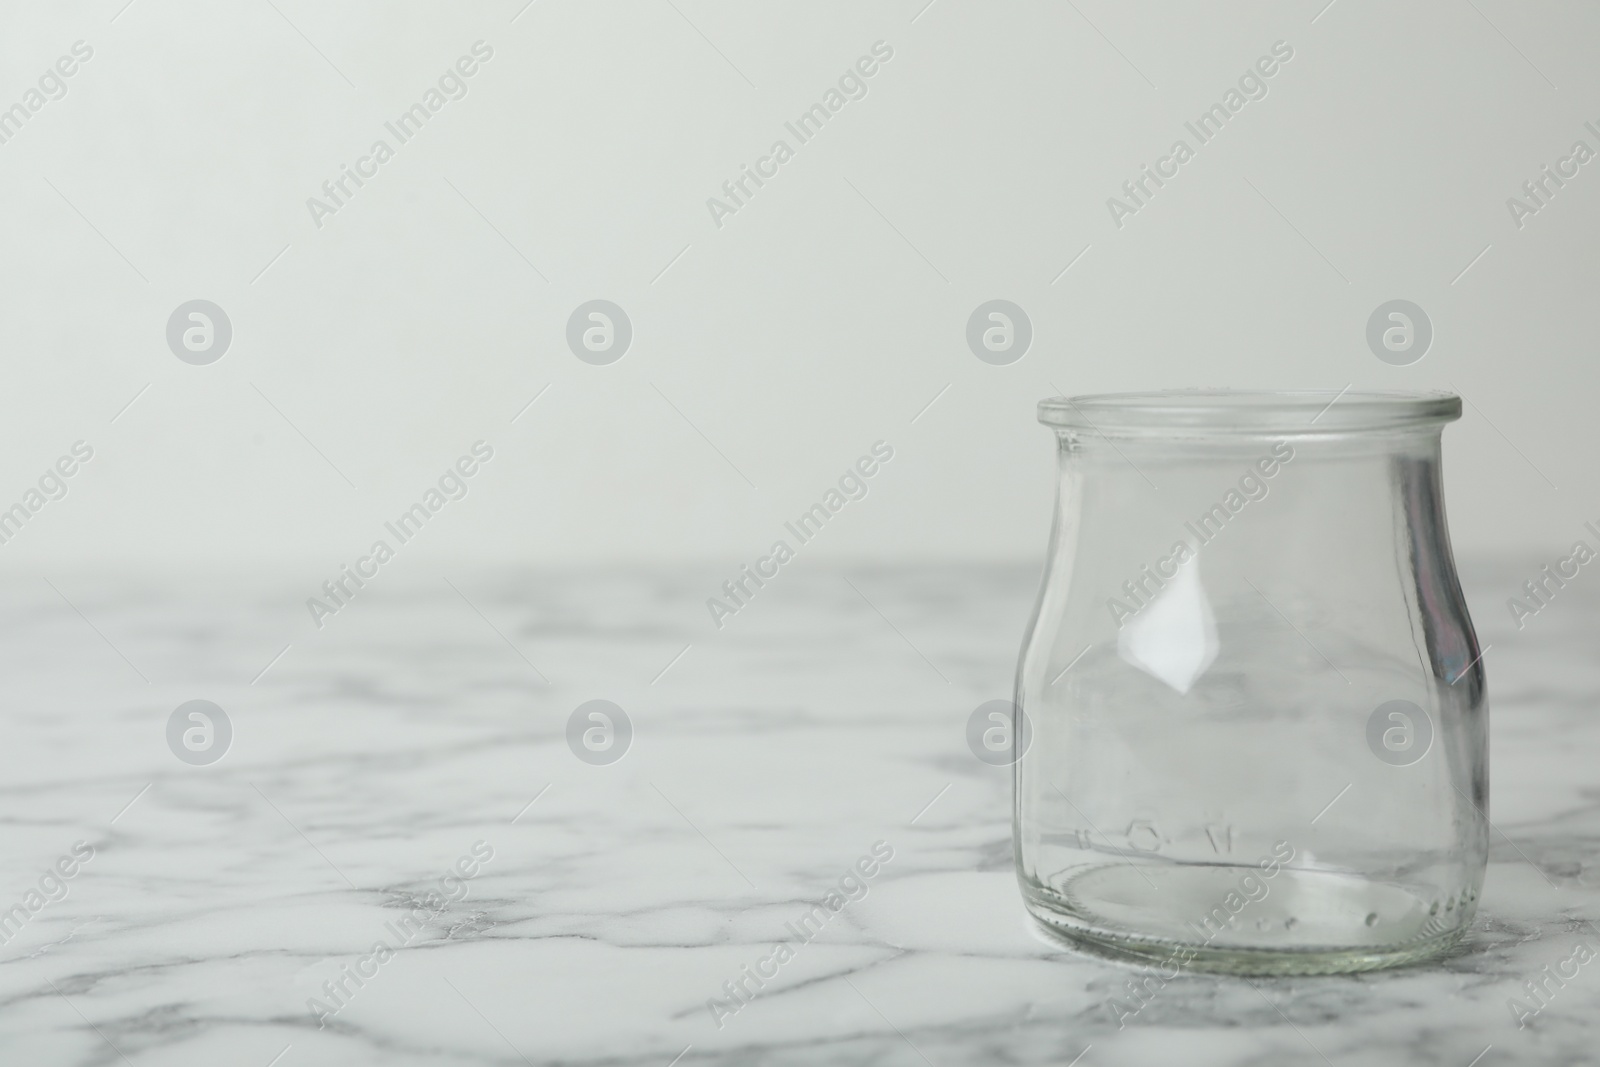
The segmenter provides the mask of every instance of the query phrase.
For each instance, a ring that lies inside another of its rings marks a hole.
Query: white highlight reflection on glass
[[[1200,579],[1199,558],[1195,557],[1180,566],[1176,575],[1139,614],[1125,625],[1118,633],[1118,651],[1121,658],[1168,685],[1179,693],[1186,693],[1215,660],[1219,649],[1215,616]]]

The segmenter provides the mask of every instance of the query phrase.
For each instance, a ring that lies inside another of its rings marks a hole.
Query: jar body
[[[1481,656],[1456,576],[1442,512],[1439,421],[1402,427],[1286,432],[1115,436],[1058,424],[1059,492],[1048,565],[1017,677],[1018,737],[1032,737],[1016,766],[1015,847],[1019,879],[1029,911],[1048,931],[1085,950],[1182,969],[1291,974],[1366,970],[1425,957],[1450,947],[1472,920],[1487,858],[1487,705]]]

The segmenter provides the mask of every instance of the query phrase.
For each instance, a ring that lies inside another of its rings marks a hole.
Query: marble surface
[[[1011,870],[1008,772],[982,765],[964,747],[965,718],[979,702],[1006,695],[1036,581],[1031,569],[791,566],[719,632],[703,607],[725,576],[708,569],[544,574],[422,570],[388,574],[318,630],[303,605],[323,576],[11,577],[0,591],[0,664],[5,696],[1,909],[21,904],[26,921],[0,949],[0,1044],[6,1064],[178,1065],[843,1064],[1570,1064],[1595,1058],[1600,963],[1583,966],[1522,1029],[1507,1005],[1529,979],[1600,939],[1587,920],[1600,917],[1600,666],[1592,644],[1600,597],[1579,580],[1517,632],[1504,603],[1540,562],[1529,558],[1463,568],[1489,671],[1493,729],[1493,854],[1478,920],[1458,952],[1433,964],[1355,977],[1254,980],[1190,976],[1169,983],[1120,1030],[1107,1004],[1136,972],[1051,947],[1027,928]],[[605,767],[580,762],[565,742],[569,714],[591,698],[617,702],[634,727],[627,755]],[[192,698],[217,702],[233,726],[227,755],[209,767],[183,764],[166,743],[171,711]],[[876,845],[893,851],[845,908],[803,945],[787,932]],[[750,1004],[717,1016],[707,1005],[785,939],[797,945]]]

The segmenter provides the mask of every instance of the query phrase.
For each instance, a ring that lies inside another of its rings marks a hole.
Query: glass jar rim
[[[1424,429],[1455,420],[1462,414],[1461,398],[1455,393],[1440,391],[1364,391],[1347,388],[1343,390],[1260,391],[1223,389],[1201,389],[1098,394],[1046,398],[1037,404],[1039,422],[1058,429],[1082,431],[1107,436],[1220,436],[1243,435],[1294,436],[1374,431]]]

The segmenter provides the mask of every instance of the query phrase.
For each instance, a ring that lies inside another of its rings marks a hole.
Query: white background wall
[[[1042,395],[1182,386],[1459,388],[1469,414],[1446,434],[1448,499],[1457,550],[1562,548],[1600,511],[1593,428],[1600,161],[1589,165],[1519,230],[1505,201],[1600,122],[1600,7],[1571,3],[1335,1],[1227,5],[1044,3],[731,4],[705,0],[443,4],[100,0],[8,7],[0,21],[0,108],[14,103],[79,39],[94,55],[0,152],[0,354],[0,499],[14,501],[76,439],[91,442],[96,458],[0,554],[15,574],[68,566],[280,566],[317,580],[357,555],[476,438],[492,441],[497,456],[407,553],[487,561],[750,560],[878,438],[897,455],[809,552],[835,556],[1035,558],[1043,548],[1050,497],[1051,442],[1032,411]],[[1257,99],[1120,230],[1105,202],[1176,139],[1279,39],[1295,51]],[[494,57],[337,215],[315,226],[306,203],[481,38]],[[705,200],[758,156],[879,39],[894,57],[736,216],[715,226]],[[1363,339],[1371,310],[1397,296],[1420,303],[1437,330],[1428,356],[1408,368],[1380,363]],[[636,336],[620,363],[590,367],[567,351],[564,325],[576,305],[600,296],[626,308]],[[1036,335],[1024,359],[1000,368],[976,360],[963,338],[969,313],[995,296],[1025,307]],[[177,304],[198,296],[226,309],[235,337],[219,363],[190,367],[167,350],[164,325]]]

